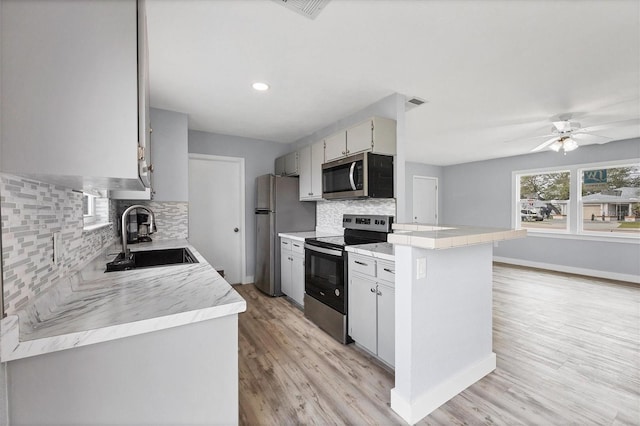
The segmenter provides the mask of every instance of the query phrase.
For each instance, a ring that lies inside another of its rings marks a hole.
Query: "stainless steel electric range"
[[[385,242],[393,221],[393,216],[375,215],[343,215],[344,236],[321,237],[305,241],[305,291],[304,302],[305,316],[337,340],[345,344],[350,342],[347,332],[348,311],[348,279],[347,256],[345,250],[345,246],[381,242]]]

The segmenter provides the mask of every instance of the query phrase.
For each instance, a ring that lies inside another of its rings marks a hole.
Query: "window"
[[[555,232],[568,230],[568,222],[567,218],[569,210],[570,190],[570,180],[571,174],[568,170],[551,172],[524,174],[517,175],[517,183],[518,193],[516,211],[516,222],[518,228],[544,230]]]
[[[517,229],[526,229],[530,232],[539,234],[550,233],[574,235],[582,235],[588,238],[617,237],[635,240],[640,239],[640,158],[627,160],[568,166],[561,168],[520,171],[513,172],[513,222]]]
[[[640,235],[640,164],[629,164],[612,167],[603,167],[580,169],[580,190],[581,230],[585,233],[632,234]]]
[[[83,216],[85,217],[90,216],[94,216],[95,214],[95,196],[89,194],[83,193],[82,205],[83,209]]]

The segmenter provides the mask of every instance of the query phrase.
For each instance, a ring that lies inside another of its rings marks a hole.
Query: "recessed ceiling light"
[[[252,86],[255,90],[260,91],[265,91],[269,89],[271,87],[267,84],[262,82],[254,82]]]

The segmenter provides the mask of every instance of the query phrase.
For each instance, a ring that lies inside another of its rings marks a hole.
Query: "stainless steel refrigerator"
[[[281,295],[280,270],[280,247],[278,233],[285,232],[310,231],[315,230],[315,202],[299,202],[299,189],[298,178],[275,176],[270,174],[256,177],[256,187],[257,193],[255,210],[256,224],[256,266],[254,279],[256,287],[268,295],[275,296]]]

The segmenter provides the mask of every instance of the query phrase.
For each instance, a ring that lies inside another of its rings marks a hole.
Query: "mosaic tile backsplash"
[[[0,193],[2,236],[3,285],[4,307],[6,314],[12,314],[38,293],[54,285],[57,280],[84,265],[114,240],[114,231],[112,225],[92,231],[83,231],[82,194],[67,188],[0,173]],[[62,248],[59,263],[53,264],[53,236],[54,232],[60,232],[62,237]]]
[[[316,208],[316,231],[343,234],[342,221],[343,214],[361,214],[384,215],[396,216],[396,199],[367,199],[365,200],[348,200],[326,201],[318,201]]]
[[[120,241],[120,218],[125,209],[134,204],[140,204],[149,207],[155,214],[157,231],[150,236],[154,240],[177,239],[186,239],[188,236],[188,202],[170,202],[148,201],[140,201],[122,200],[117,202],[115,212],[117,216],[112,221],[116,224],[115,231],[118,236],[118,241]]]

